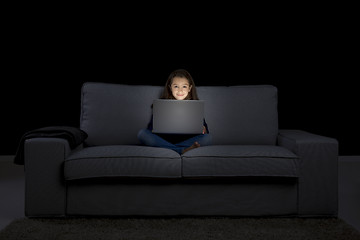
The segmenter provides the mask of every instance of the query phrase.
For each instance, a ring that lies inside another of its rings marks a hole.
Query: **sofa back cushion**
[[[278,132],[277,90],[276,86],[266,85],[247,85],[243,86],[219,86],[215,87],[211,86],[205,86],[197,88],[199,98],[205,101],[205,116],[211,133],[213,138],[213,144],[219,145],[244,144],[266,144],[275,145]]]
[[[151,107],[153,100],[160,97],[163,87],[158,86],[134,85],[128,85],[105,83],[87,82],[82,85],[81,107],[80,128],[88,134],[88,138],[84,142],[89,146],[113,145],[122,144],[139,144],[137,137],[138,131],[142,128],[146,128],[151,116],[152,111]]]
[[[255,85],[251,86],[197,86],[199,98],[205,101],[205,118],[213,138],[213,145],[252,144],[275,145],[278,131],[277,87],[269,85]],[[153,100],[159,98],[164,86],[134,85],[92,82],[87,82],[82,85],[81,107],[80,128],[89,134],[84,143],[90,146],[128,144],[139,144],[137,134],[140,129],[145,128],[150,120],[152,111],[151,107]]]

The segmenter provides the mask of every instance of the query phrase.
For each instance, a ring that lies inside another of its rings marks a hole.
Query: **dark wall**
[[[130,31],[96,28],[81,28],[75,24],[70,28],[63,28],[60,22],[50,26],[43,22],[30,25],[25,22],[16,31],[21,32],[20,36],[9,38],[8,51],[5,57],[4,74],[1,98],[1,155],[14,155],[21,136],[27,131],[44,126],[61,125],[78,126],[80,113],[80,89],[83,82],[92,81],[131,84],[164,85],[169,73],[178,68],[185,68],[192,74],[197,85],[225,85],[270,84],[278,86],[279,104],[279,128],[300,129],[335,138],[339,141],[340,155],[360,155],[360,137],[358,106],[360,101],[358,91],[354,81],[358,79],[357,67],[347,54],[353,50],[354,42],[345,29],[333,29],[334,25],[325,26],[311,23],[311,28],[291,25],[291,29],[284,25],[276,27],[264,24],[262,28],[254,28],[250,33],[231,28],[225,29],[201,28],[187,33],[176,31],[164,33],[154,32],[151,25],[146,30],[133,27]]]

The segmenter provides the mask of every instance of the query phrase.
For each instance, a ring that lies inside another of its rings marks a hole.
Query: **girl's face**
[[[191,90],[192,86],[190,84],[189,86],[189,81],[185,78],[178,77],[174,77],[172,80],[171,89],[172,94],[176,100],[184,100],[187,96]]]

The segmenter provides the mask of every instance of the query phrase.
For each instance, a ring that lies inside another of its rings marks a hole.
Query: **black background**
[[[3,62],[1,105],[1,145],[0,155],[14,155],[20,139],[25,132],[40,127],[58,125],[79,126],[80,110],[80,88],[83,83],[89,81],[163,86],[170,72],[179,68],[185,68],[191,73],[197,86],[224,85],[272,84],[278,88],[279,127],[284,129],[299,129],[326,136],[336,138],[339,142],[340,155],[360,155],[359,98],[357,83],[359,79],[358,68],[358,40],[354,31],[351,16],[345,14],[346,19],[314,13],[298,14],[294,19],[291,14],[272,16],[264,19],[237,17],[231,14],[221,18],[193,19],[195,15],[190,15],[191,21],[182,21],[190,17],[182,15],[180,21],[169,21],[169,15],[158,19],[121,18],[117,16],[102,21],[94,16],[85,19],[74,17],[69,21],[66,14],[55,14],[55,18],[50,12],[44,15],[31,15],[27,21],[22,17],[20,22],[15,18],[11,19],[12,24],[6,29]],[[77,15],[73,11],[71,16]]]

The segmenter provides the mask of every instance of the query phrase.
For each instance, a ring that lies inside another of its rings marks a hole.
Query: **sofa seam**
[[[158,158],[160,157],[150,157],[134,156],[128,156],[120,157],[122,156],[116,157],[103,157],[99,156],[101,157],[87,157],[71,159],[65,159],[66,162],[75,161],[83,160],[88,159],[107,159],[124,158],[129,158],[138,159],[142,158],[153,159],[160,159],[164,160],[169,159],[180,159],[178,158],[173,158],[175,157],[168,158],[164,157]]]
[[[263,158],[272,158],[289,159],[297,159],[301,158],[299,156],[291,157],[278,157],[262,156],[207,156],[203,155],[205,156],[184,156],[184,158],[197,158],[201,157],[212,158],[260,158],[258,157]]]

